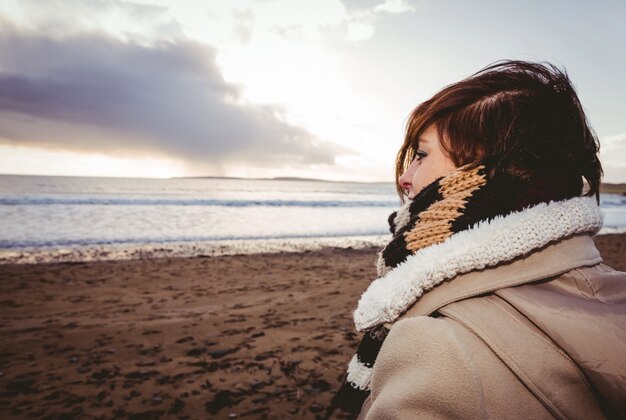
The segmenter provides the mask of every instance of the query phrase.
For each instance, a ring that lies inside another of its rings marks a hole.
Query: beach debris
[[[154,361],[140,361],[135,363],[135,365],[138,367],[148,367],[156,365],[156,362]]]
[[[280,370],[286,375],[290,375],[296,367],[300,364],[301,364],[302,360],[296,359],[287,361],[281,360],[280,363]]]
[[[125,401],[129,401],[136,397],[138,397],[142,394],[139,391],[135,390],[131,390],[129,394],[124,396],[123,398]]]
[[[269,411],[269,407],[265,406],[261,407],[258,407],[251,410],[245,412],[241,414],[241,417],[248,416],[253,416],[258,417],[257,415],[264,413],[268,411]]]
[[[205,354],[207,350],[206,348],[201,347],[197,347],[195,348],[190,349],[192,350],[188,350],[185,354],[190,357],[198,357]]]
[[[318,413],[322,411],[323,409],[324,408],[320,405],[316,403],[313,403],[309,408],[309,410],[313,413]]]
[[[274,351],[268,351],[266,352],[260,353],[255,356],[254,359],[256,361],[263,361],[276,356],[276,352]]]
[[[185,402],[178,398],[176,398],[168,412],[170,414],[176,414],[180,413],[183,409],[185,405]]]
[[[216,414],[223,408],[227,406],[230,407],[240,402],[242,399],[240,395],[229,390],[220,390],[214,395],[213,399],[205,404],[205,410],[212,414]]]
[[[99,371],[91,373],[91,378],[95,379],[97,381],[101,381],[109,377],[110,376],[116,376],[117,372],[115,372],[115,373],[108,369],[104,368]]]
[[[209,352],[208,354],[214,359],[222,358],[223,357],[227,355],[238,351],[240,349],[236,348],[228,348],[226,349],[214,350]]]
[[[151,370],[149,371],[134,371],[129,373],[125,375],[125,378],[129,379],[138,380],[145,380],[150,378],[151,377],[159,374],[159,372],[155,370]]]
[[[9,382],[6,388],[10,392],[14,393],[31,394],[39,391],[33,387],[36,381],[34,376],[26,376],[18,377]]]
[[[43,399],[47,401],[51,401],[58,400],[61,396],[60,392],[56,391],[54,391],[49,394],[43,397]]]
[[[198,362],[188,363],[187,364],[187,365],[192,366],[196,366],[201,367],[207,371],[209,372],[213,372],[217,371],[220,366],[219,366],[217,362],[208,362],[204,359]]]

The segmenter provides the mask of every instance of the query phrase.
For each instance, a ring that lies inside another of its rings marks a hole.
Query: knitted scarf
[[[593,198],[581,197],[545,204],[553,200],[566,199],[546,190],[541,194],[528,194],[534,190],[521,181],[502,175],[488,175],[484,165],[471,169],[461,168],[433,182],[388,217],[392,239],[379,253],[377,265],[378,276],[361,298],[354,315],[356,328],[365,334],[349,364],[347,374],[328,411],[328,416],[337,408],[357,414],[370,391],[370,377],[377,356],[389,331],[385,323],[393,322],[425,292],[440,283],[462,273],[495,265],[527,254],[551,242],[579,232],[597,232],[602,224],[602,215]],[[443,270],[434,270],[432,266],[423,268],[431,263],[427,250],[449,246],[437,254],[446,256],[438,265]],[[459,237],[454,247],[454,238],[464,231],[480,231],[480,241]],[[528,227],[531,221],[542,220],[549,230],[540,225],[534,228]],[[503,246],[493,243],[496,238]],[[464,246],[457,245],[464,240]]]

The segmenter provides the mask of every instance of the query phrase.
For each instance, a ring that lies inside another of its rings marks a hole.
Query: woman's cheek
[[[413,180],[412,183],[415,194],[418,194],[421,190],[423,188],[428,184],[425,179],[425,174],[427,174],[427,171],[424,171],[424,166],[420,165],[415,172],[413,176]]]

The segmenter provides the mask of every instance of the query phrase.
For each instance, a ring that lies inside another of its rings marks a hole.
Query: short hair
[[[554,200],[583,195],[583,177],[588,185],[587,196],[595,195],[598,201],[602,168],[598,157],[599,143],[596,135],[590,126],[578,97],[566,72],[548,63],[537,63],[515,60],[504,60],[493,63],[463,80],[445,87],[413,110],[407,122],[405,140],[396,157],[396,187],[403,201],[406,194],[399,183],[399,178],[414,159],[419,146],[419,137],[431,124],[435,125],[445,151],[457,167],[465,166],[469,169],[485,164],[489,171],[488,177],[498,173],[503,173],[525,183],[549,181],[556,184],[552,193]]]

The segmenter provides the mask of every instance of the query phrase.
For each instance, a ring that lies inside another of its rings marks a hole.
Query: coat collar
[[[357,330],[363,330],[394,321],[417,302],[421,302],[412,309],[427,314],[450,302],[471,296],[559,274],[579,266],[592,264],[602,261],[589,235],[597,233],[602,225],[602,213],[592,197],[577,197],[559,202],[543,203],[533,207],[488,221],[480,222],[468,230],[457,233],[443,242],[420,250],[383,276],[373,281],[362,296],[354,313],[354,319]],[[447,287],[438,287],[437,292],[427,297],[424,293],[441,284]],[[547,246],[557,241],[564,243]],[[454,278],[454,282],[443,283]]]
[[[554,243],[532,253],[526,257],[517,259],[492,267],[459,275],[449,281],[443,283],[426,293],[408,310],[401,317],[428,315],[451,303],[498,290],[560,275],[574,268],[593,265],[603,262],[590,234],[582,233]]]

